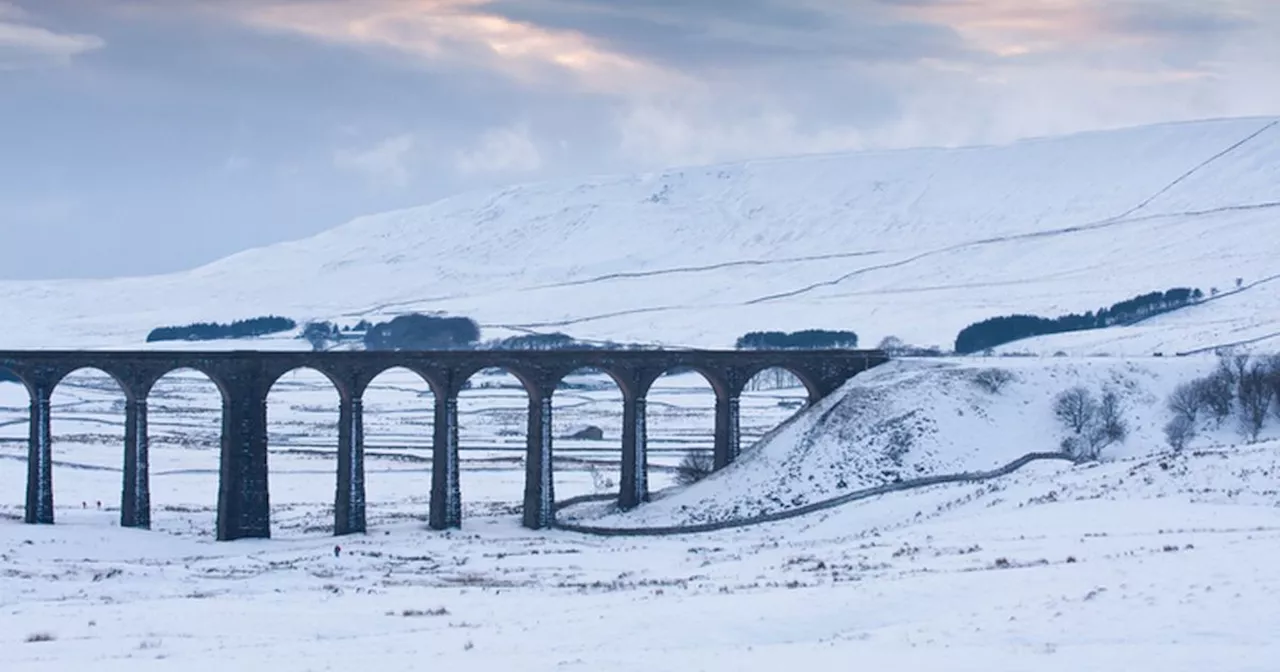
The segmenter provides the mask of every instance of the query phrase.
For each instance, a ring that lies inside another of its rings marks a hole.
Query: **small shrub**
[[[1167,443],[1174,451],[1182,451],[1186,446],[1189,441],[1195,437],[1196,433],[1195,423],[1183,415],[1177,415],[1165,425],[1164,432]]]
[[[897,466],[902,466],[905,456],[909,453],[915,438],[909,429],[902,427],[897,427],[892,430],[889,438],[886,452],[886,456]]]
[[[714,471],[714,459],[712,455],[704,451],[692,451],[687,453],[676,469],[676,481],[679,485],[686,486],[696,483],[704,479]]]
[[[25,639],[25,643],[33,643],[52,642],[56,640],[56,638],[52,633],[46,632],[36,632],[28,635]]]
[[[974,383],[987,392],[991,394],[997,394],[1001,392],[1004,387],[1015,379],[1015,376],[1009,371],[1002,369],[990,368],[981,370],[975,373],[972,379]]]
[[[438,607],[440,608],[426,610],[406,609],[401,612],[401,617],[436,617],[448,615],[450,613],[445,607]]]

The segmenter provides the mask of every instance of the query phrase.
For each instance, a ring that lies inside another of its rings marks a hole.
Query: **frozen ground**
[[[7,670],[95,669],[410,670],[453,665],[468,669],[701,670],[843,669],[850,664],[955,670],[1273,670],[1280,651],[1274,635],[1280,616],[1280,512],[1275,485],[1280,443],[1191,456],[1131,459],[1092,468],[1038,467],[989,485],[940,487],[853,505],[799,521],[734,532],[661,539],[601,539],[521,530],[511,514],[472,519],[463,533],[433,534],[410,522],[385,526],[374,536],[342,539],[342,557],[333,557],[333,540],[323,538],[218,544],[200,538],[121,530],[103,513],[88,511],[52,528],[1,523],[0,666]]]
[[[460,399],[464,530],[445,534],[426,531],[432,401],[425,385],[406,373],[389,372],[366,396],[370,535],[330,538],[338,396],[317,373],[284,379],[269,399],[273,540],[213,543],[220,403],[211,383],[177,374],[162,381],[151,400],[154,531],[117,528],[123,412],[120,392],[103,379],[77,373],[54,396],[56,527],[20,524],[25,474],[26,398],[18,386],[0,383],[0,670],[299,669],[723,670],[834,669],[874,665],[927,670],[1275,670],[1280,656],[1280,420],[1247,446],[1232,425],[1206,425],[1185,455],[1162,455],[1163,399],[1171,388],[1214,365],[1206,357],[1152,357],[1237,342],[1275,351],[1279,330],[1280,119],[1240,119],[1152,127],[959,150],[924,150],[799,158],[512,187],[362,219],[308,240],[244,253],[186,274],[95,282],[0,283],[0,305],[15,324],[0,347],[134,348],[153,326],[274,314],[349,322],[414,310],[441,310],[477,317],[488,336],[558,329],[585,338],[723,347],[750,329],[854,328],[869,347],[887,335],[947,348],[961,326],[997,314],[1082,312],[1148,291],[1181,285],[1219,291],[1212,301],[1130,327],[1023,341],[1004,350],[1075,357],[913,360],[876,369],[774,433],[804,396],[800,387],[761,390],[744,398],[743,440],[769,435],[731,468],[686,490],[668,489],[679,458],[711,446],[714,396],[696,375],[666,377],[650,396],[648,426],[654,501],[625,517],[603,505],[575,506],[565,517],[618,526],[698,522],[778,510],[913,475],[991,468],[1028,452],[1056,449],[1063,436],[1048,412],[1053,394],[1077,384],[1120,392],[1133,434],[1092,468],[1042,463],[997,481],[894,494],[791,521],[729,532],[664,538],[608,539],[519,528],[526,398],[509,377],[480,374]],[[555,395],[556,498],[616,490],[621,396],[608,380],[579,375]],[[209,347],[300,348],[304,343],[288,335]],[[990,367],[1008,372],[1012,380],[994,392],[976,381]],[[604,432],[600,440],[567,437],[589,424]]]
[[[609,539],[521,529],[515,511],[522,476],[517,462],[502,459],[501,388],[473,389],[473,457],[462,473],[467,516],[462,532],[433,533],[422,526],[428,474],[390,459],[374,460],[370,479],[372,534],[335,540],[326,535],[333,481],[328,461],[284,443],[271,457],[276,539],[219,544],[210,540],[216,459],[206,447],[160,444],[156,531],[121,530],[116,526],[119,473],[60,464],[55,472],[59,526],[34,528],[17,522],[25,466],[17,459],[0,460],[5,497],[0,519],[0,670],[121,669],[407,670],[440,665],[471,669],[702,670],[844,669],[851,663],[953,670],[1272,670],[1280,655],[1280,564],[1280,440],[1240,446],[1231,426],[1205,427],[1205,435],[1184,455],[1163,455],[1152,433],[1164,391],[1213,365],[1208,358],[1112,360],[998,358],[900,363],[872,372],[813,413],[853,406],[841,423],[799,417],[723,475],[649,504],[635,520],[678,518],[676,503],[700,498],[708,511],[770,491],[817,497],[831,487],[826,475],[840,449],[864,483],[885,477],[868,469],[886,449],[878,433],[858,435],[859,424],[906,416],[919,419],[917,438],[902,463],[915,472],[985,467],[1028,450],[1051,450],[1061,436],[1049,420],[1048,399],[1061,388],[1076,383],[1125,389],[1134,435],[1101,466],[1040,463],[1001,480],[900,493],[781,523],[727,532],[662,538]],[[112,415],[98,388],[87,384],[60,391],[61,426],[85,428]],[[309,391],[282,389],[272,395],[273,428],[306,427],[322,402]],[[115,447],[56,431],[63,459],[114,466]],[[972,375],[993,366],[1013,372],[1018,378],[994,394],[974,385]],[[792,479],[783,446],[807,444],[808,473]],[[593,489],[590,472],[566,467],[557,483]],[[418,397],[392,394],[390,381],[379,392],[383,414]],[[666,382],[665,399],[689,397],[687,379]],[[164,393],[173,403],[197,391],[175,382]],[[710,431],[709,414],[684,417]],[[386,420],[370,424],[394,437]]]

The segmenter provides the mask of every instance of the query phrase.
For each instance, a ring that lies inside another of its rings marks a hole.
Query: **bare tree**
[[[1270,410],[1275,391],[1271,383],[1267,367],[1260,363],[1255,363],[1239,375],[1238,384],[1238,399],[1240,407],[1240,427],[1242,432],[1250,442],[1256,442]]]
[[[1054,414],[1073,434],[1082,435],[1093,424],[1098,412],[1098,403],[1086,388],[1078,386],[1064,391],[1057,396],[1054,403]]]
[[[1232,355],[1230,362],[1234,379],[1237,383],[1244,378],[1250,367],[1250,356],[1246,353]]]
[[[1178,385],[1168,399],[1167,406],[1176,416],[1184,418],[1193,426],[1205,404],[1202,393],[1197,388],[1197,382],[1191,382]]]
[[[711,474],[714,470],[714,460],[712,455],[705,451],[692,451],[687,453],[676,469],[676,475],[675,479],[678,484],[686,486],[699,482]]]
[[[1062,442],[1061,449],[1079,461],[1093,461],[1098,459],[1103,449],[1115,443],[1124,441],[1128,434],[1128,423],[1124,420],[1122,403],[1118,394],[1110,390],[1104,393],[1100,401],[1086,388],[1077,386],[1060,393],[1055,399],[1054,414],[1072,434]]]
[[[1235,392],[1235,382],[1233,373],[1229,368],[1219,367],[1216,371],[1205,378],[1200,379],[1194,383],[1204,407],[1208,409],[1213,417],[1220,423],[1231,415]]]
[[[1196,433],[1195,424],[1183,415],[1176,415],[1170,422],[1165,425],[1164,432],[1166,439],[1170,447],[1177,451],[1183,450],[1188,442],[1195,437]]]
[[[1128,425],[1123,416],[1123,406],[1117,393],[1109,390],[1104,393],[1098,410],[1096,430],[1095,434],[1101,442],[1101,447],[1115,443],[1123,442],[1128,437]]]
[[[1083,431],[1078,433],[1078,440],[1075,446],[1077,459],[1084,461],[1094,461],[1098,459],[1103,449],[1115,443],[1122,442],[1128,437],[1128,424],[1123,418],[1123,410],[1118,395],[1112,391],[1108,391],[1103,394],[1101,402],[1097,403],[1093,417]]]
[[[878,344],[877,349],[881,350],[890,355],[896,355],[900,354],[907,349],[907,345],[901,338],[891,335],[883,338]]]

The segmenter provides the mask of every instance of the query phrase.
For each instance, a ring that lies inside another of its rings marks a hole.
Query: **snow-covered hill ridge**
[[[880,366],[848,382],[842,389],[746,451],[735,464],[690,487],[658,495],[654,501],[626,514],[610,513],[610,504],[569,509],[570,520],[577,518],[599,526],[636,527],[697,524],[741,519],[782,512],[832,499],[863,489],[920,477],[992,470],[1030,453],[1056,452],[1069,433],[1052,412],[1057,394],[1081,385],[1098,398],[1106,391],[1117,393],[1128,438],[1103,450],[1105,460],[1146,458],[1165,449],[1164,425],[1171,417],[1165,402],[1175,387],[1213,371],[1218,362],[1212,356],[1175,358],[968,358],[961,360],[901,360]],[[1205,418],[1189,450],[1240,450],[1242,440],[1234,419],[1221,423]],[[1274,419],[1264,429],[1263,438],[1280,439]],[[1032,470],[1049,473],[1074,467],[1039,465]],[[993,371],[1005,373],[1002,377],[983,376]]]
[[[742,332],[755,329],[844,328],[856,330],[867,346],[890,334],[921,344],[949,347],[959,329],[975,320],[1015,311],[1048,314],[1091,309],[1148,291],[1175,286],[1230,289],[1238,276],[1249,282],[1280,272],[1280,119],[1256,118],[1173,124],[1024,141],[1006,146],[862,153],[794,158],[527,185],[461,195],[419,208],[365,217],[312,238],[245,252],[188,273],[111,281],[0,282],[0,306],[25,328],[8,331],[0,347],[139,347],[151,327],[277,313],[301,320],[374,318],[414,309],[471,315],[497,335],[505,329],[561,330],[580,337],[711,347],[729,345]],[[1134,347],[1134,353],[1186,349],[1280,331],[1280,296],[1265,283],[1236,302],[1223,301],[1192,309]],[[1124,342],[1089,343],[1088,348],[1124,352]]]

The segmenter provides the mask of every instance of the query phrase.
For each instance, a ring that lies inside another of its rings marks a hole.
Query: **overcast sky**
[[[1203,117],[1280,114],[1280,0],[0,0],[0,278],[89,277],[157,273],[193,267],[241,249],[310,235],[362,214],[426,203],[465,189],[546,178],[788,154],[870,148],[1000,142],[1026,136]]]

